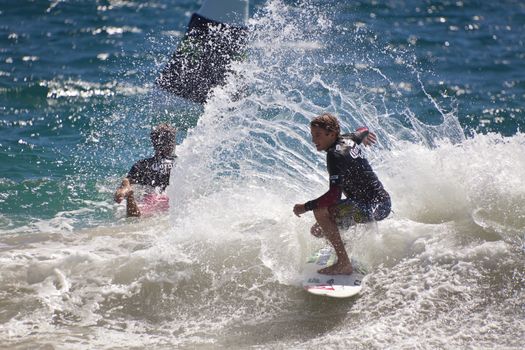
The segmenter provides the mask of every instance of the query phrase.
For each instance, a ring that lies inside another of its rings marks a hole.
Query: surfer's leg
[[[325,206],[325,208],[314,209],[314,215],[324,235],[333,246],[338,259],[336,263],[333,265],[318,271],[319,273],[332,275],[339,274],[352,274],[352,266],[348,256],[335,221],[333,216]]]
[[[342,200],[336,205],[330,208],[330,210],[339,229],[344,231],[355,225],[359,223],[364,223],[368,222],[372,220],[372,215],[368,205],[356,201],[352,199],[347,198]]]
[[[352,216],[348,216],[341,204],[339,204],[328,208],[329,213],[335,222],[337,226],[339,231],[342,230],[347,230],[350,226],[355,225]],[[318,238],[325,237],[323,230],[317,221],[311,228],[310,232],[313,236]]]

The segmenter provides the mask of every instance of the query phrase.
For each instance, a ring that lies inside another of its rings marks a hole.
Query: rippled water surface
[[[3,1],[0,11],[0,345],[8,349],[275,348],[437,349],[490,348],[521,349],[525,344],[525,177],[525,103],[525,6],[519,1],[482,2],[478,1],[252,1],[247,60],[233,64],[233,74],[203,107],[157,90],[153,81],[184,33],[189,18],[202,1]],[[314,198],[327,188],[325,161],[309,141],[308,120],[325,110],[339,115],[345,132],[366,124],[378,134],[379,142],[366,153],[393,200],[393,215],[375,225],[361,226],[344,233],[351,254],[369,267],[362,295],[341,300],[310,296],[301,289],[301,270],[307,255],[325,243],[308,236],[314,216],[293,217],[292,205]],[[151,154],[148,132],[158,122],[168,122],[178,127],[177,163],[169,183],[170,213],[137,220],[125,219],[125,207],[112,203],[113,192],[134,162]]]

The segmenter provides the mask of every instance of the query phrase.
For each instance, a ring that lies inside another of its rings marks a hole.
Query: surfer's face
[[[162,139],[157,142],[158,143],[154,143],[154,148],[157,154],[163,156],[167,157],[172,155],[175,149],[176,143],[174,139]]]
[[[337,133],[328,131],[317,126],[311,126],[311,132],[312,140],[318,151],[325,151],[335,142],[337,138]]]

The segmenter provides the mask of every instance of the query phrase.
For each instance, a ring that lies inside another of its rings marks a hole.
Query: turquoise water
[[[84,191],[84,185],[124,174],[133,161],[150,153],[147,129],[160,119],[170,121],[181,128],[180,142],[186,130],[194,126],[202,108],[178,101],[169,104],[164,96],[153,88],[152,80],[184,32],[189,13],[198,9],[199,3],[189,1],[173,3],[101,3],[69,2],[5,3],[2,7],[1,93],[2,105],[1,133],[2,213],[9,218],[18,218],[23,222],[36,218],[50,218],[58,211],[77,206],[74,199],[103,199],[92,186]],[[350,91],[355,83],[354,63],[373,62],[373,67],[392,80],[391,84],[373,72],[361,72],[360,81],[382,91],[381,96],[366,96],[366,101],[386,98],[380,103],[394,109],[394,115],[407,106],[423,122],[438,122],[441,114],[427,101],[424,91],[437,99],[448,96],[443,108],[452,111],[466,134],[496,132],[506,136],[514,135],[524,124],[525,69],[523,35],[525,21],[522,4],[513,1],[495,5],[478,2],[396,2],[377,4],[367,2],[341,3],[330,14],[334,22],[329,34],[332,46],[325,48],[330,54],[330,62],[321,68],[323,73]],[[35,186],[43,186],[36,201],[31,189]],[[421,81],[414,80],[412,69],[419,72]],[[251,12],[256,12],[261,3],[256,3]],[[313,6],[324,7],[321,1]]]
[[[524,344],[524,328],[525,135],[525,5],[518,1],[501,1],[495,4],[479,1],[260,1],[252,2],[248,59],[232,67],[235,73],[204,107],[158,91],[152,82],[180,41],[190,16],[201,5],[200,1],[105,1],[1,2],[0,7],[0,234],[1,284],[0,343],[15,349],[49,345],[55,348],[196,348],[315,348],[319,346],[369,348],[521,348]],[[325,110],[338,114],[346,131],[365,124],[377,132],[380,143],[367,154],[394,200],[394,214],[375,228],[359,228],[350,234],[353,254],[372,267],[363,297],[337,302],[308,296],[300,288],[301,263],[320,242],[308,236],[312,216],[296,219],[291,213],[292,205],[318,196],[326,188],[325,160],[309,143],[308,119]],[[111,202],[114,189],[136,160],[150,155],[149,129],[158,122],[169,122],[178,127],[178,159],[169,190],[172,206],[170,215],[136,221],[125,218],[124,208]]]

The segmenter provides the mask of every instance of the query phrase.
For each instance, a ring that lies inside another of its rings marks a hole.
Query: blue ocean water
[[[49,344],[60,349],[67,340],[77,348],[162,347],[229,347],[311,348],[326,344],[337,348],[353,346],[359,348],[520,348],[524,343],[524,291],[525,179],[525,4],[520,1],[276,1],[252,1],[248,61],[237,63],[225,89],[218,89],[208,104],[202,107],[158,90],[153,82],[184,34],[187,22],[203,1],[15,1],[0,1],[0,249],[3,271],[0,344],[21,348]],[[325,186],[324,159],[309,144],[308,119],[325,110],[339,114],[346,130],[366,124],[378,133],[379,143],[370,153],[371,161],[393,196],[395,213],[373,237],[358,233],[353,253],[372,265],[368,294],[361,299],[337,303],[305,296],[297,285],[302,260],[314,244],[307,236],[311,218],[298,221],[290,215],[293,204],[321,193]],[[160,121],[178,126],[178,164],[170,186],[171,214],[158,219],[141,221],[125,219],[123,208],[112,202],[113,191],[135,161],[152,154],[148,131]]]
[[[200,6],[196,1],[143,3],[125,2],[17,2],[3,1],[2,10],[0,68],[2,79],[1,159],[2,189],[1,211],[5,216],[26,222],[36,217],[52,217],[56,212],[79,207],[75,199],[102,199],[93,184],[108,177],[124,174],[132,162],[150,152],[147,130],[154,121],[163,119],[164,109],[157,102],[168,97],[155,95],[152,81],[184,32],[188,16]],[[506,136],[514,135],[524,124],[523,99],[525,95],[524,5],[517,0],[494,4],[472,1],[413,2],[409,1],[337,3],[336,7],[322,1],[313,3],[331,15],[334,22],[330,63],[325,67],[327,74],[338,74],[341,86],[354,85],[353,63],[368,59],[375,63],[375,68],[392,79],[404,93],[401,98],[372,73],[359,78],[381,90],[387,106],[404,103],[425,123],[440,117],[435,108],[427,103],[426,92],[438,100],[447,96],[444,108],[451,109],[466,134],[496,132]],[[169,114],[164,118],[181,127],[180,139],[184,139],[184,131],[194,125],[201,111],[199,107],[182,103],[169,105]],[[412,68],[419,71],[421,81],[401,82]],[[104,151],[91,153],[96,141]],[[256,2],[251,8],[254,13],[263,2]],[[121,120],[115,120],[115,111],[122,111]],[[425,92],[414,86],[420,83],[425,87]],[[42,188],[35,193],[34,186]],[[115,128],[109,132],[108,124]]]

